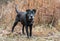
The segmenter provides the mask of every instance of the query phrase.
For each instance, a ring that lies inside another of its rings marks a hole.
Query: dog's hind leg
[[[25,34],[24,31],[24,24],[22,28],[22,33]]]
[[[12,32],[13,32],[16,25],[17,25],[18,21],[15,21],[13,27],[12,28]]]

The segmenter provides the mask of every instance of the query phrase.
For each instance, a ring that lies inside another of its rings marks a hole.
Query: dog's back
[[[17,9],[17,5],[15,5],[15,10],[17,14],[17,16],[16,16],[20,23],[21,21],[22,24],[26,22],[23,22],[27,19],[25,18],[26,16],[26,12],[22,12]]]
[[[25,23],[26,17],[26,12],[21,12],[17,13],[17,16],[16,16],[20,23],[21,22],[22,24]]]

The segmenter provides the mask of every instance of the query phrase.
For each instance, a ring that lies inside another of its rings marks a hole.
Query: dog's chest
[[[27,21],[27,25],[32,25],[33,23],[33,21]]]

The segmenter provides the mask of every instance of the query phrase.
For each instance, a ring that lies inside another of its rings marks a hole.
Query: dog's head
[[[36,10],[35,9],[29,10],[31,9],[27,9],[26,12],[27,12],[26,17],[27,15],[28,20],[33,20],[34,18],[34,14],[35,16]]]

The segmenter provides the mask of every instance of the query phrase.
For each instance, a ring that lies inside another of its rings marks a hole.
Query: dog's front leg
[[[26,24],[26,28],[27,38],[29,38],[28,27]]]
[[[32,25],[29,26],[30,30],[30,38],[32,35]]]

